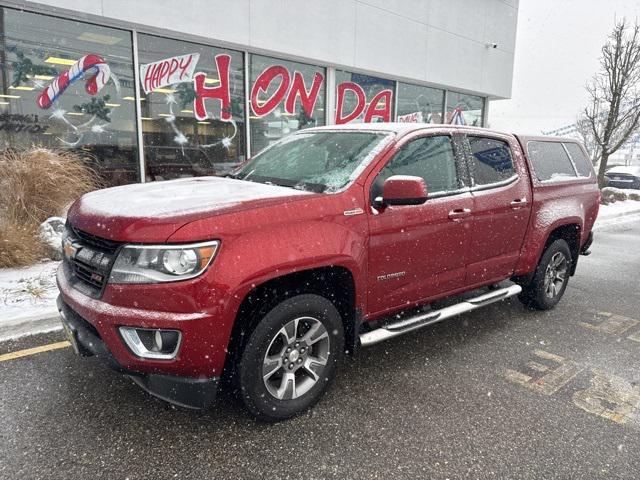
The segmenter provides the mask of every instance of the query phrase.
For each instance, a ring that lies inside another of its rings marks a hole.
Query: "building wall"
[[[316,125],[387,121],[466,124],[480,127],[486,123],[487,99],[510,96],[517,4],[503,0],[331,0],[310,2],[306,0],[190,0],[170,2],[166,0],[93,0],[43,0],[39,2],[0,0],[0,150],[39,147],[76,151],[101,173],[107,185],[224,173],[289,133]]]
[[[475,93],[494,98],[508,98],[511,92],[518,0],[214,0],[42,0],[38,2],[11,2],[7,3],[53,7],[56,11],[73,10],[75,15],[84,15],[140,25],[142,30],[157,29],[164,32],[172,31],[217,41],[222,45],[316,62],[328,65],[401,79],[417,81]],[[487,48],[487,44],[497,44],[497,48]]]

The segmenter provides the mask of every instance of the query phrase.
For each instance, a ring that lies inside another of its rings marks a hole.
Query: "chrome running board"
[[[444,320],[481,307],[516,295],[520,293],[523,289],[518,285],[513,285],[497,290],[491,291],[487,293],[438,310],[429,312],[395,322],[365,333],[359,335],[360,342],[362,346],[369,346],[420,328],[440,322]]]

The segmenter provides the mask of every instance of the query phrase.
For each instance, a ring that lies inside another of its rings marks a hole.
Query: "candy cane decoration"
[[[79,60],[67,71],[55,78],[51,84],[41,92],[37,99],[38,106],[42,109],[46,109],[50,108],[54,101],[58,99],[70,85],[74,83],[84,75],[91,77],[86,80],[85,89],[89,95],[94,95],[102,89],[110,79],[110,68],[101,56],[94,54],[88,54]]]

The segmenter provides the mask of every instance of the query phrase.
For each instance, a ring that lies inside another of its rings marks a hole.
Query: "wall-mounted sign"
[[[399,115],[396,120],[401,123],[422,123],[423,121],[423,116],[422,112],[414,112],[412,113],[407,114],[403,115]]]
[[[171,57],[148,64],[144,64],[140,66],[140,77],[143,89],[146,95],[156,89],[179,83],[192,81],[194,72],[199,59],[200,53],[194,53],[185,55]]]

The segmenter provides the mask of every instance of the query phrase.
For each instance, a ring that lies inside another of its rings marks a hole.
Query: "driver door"
[[[393,175],[408,175],[421,177],[426,181],[428,196],[427,201],[422,205],[386,206],[369,215],[370,234],[368,272],[368,311],[370,315],[410,306],[464,287],[466,271],[466,264],[473,199],[467,188],[465,168],[456,151],[452,137],[444,134],[421,135],[410,138],[401,144],[395,153],[375,176],[371,186],[371,200],[382,195],[382,185],[385,179]]]

